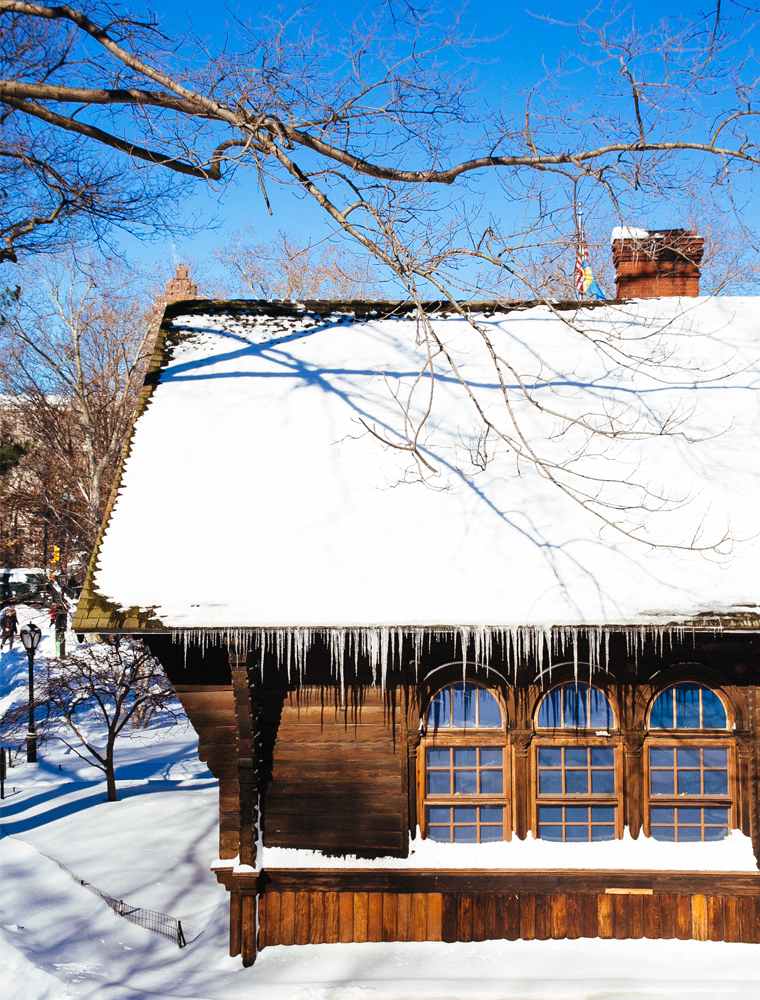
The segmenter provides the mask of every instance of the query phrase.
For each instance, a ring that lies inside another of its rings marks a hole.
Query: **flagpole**
[[[582,223],[582,207],[578,204],[577,211],[577,260],[581,261],[582,268],[584,245]],[[582,282],[576,284],[578,299],[579,301],[583,299],[583,287]]]

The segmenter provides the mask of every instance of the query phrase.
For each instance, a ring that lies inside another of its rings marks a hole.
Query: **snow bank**
[[[739,871],[758,872],[751,839],[737,830],[722,841],[706,843],[666,843],[642,836],[634,840],[626,828],[623,840],[594,843],[554,843],[529,837],[522,841],[515,838],[509,842],[474,844],[444,844],[421,838],[410,839],[410,852],[407,858],[389,857],[371,860],[348,856],[336,858],[314,851],[287,848],[265,847],[259,864],[264,868],[320,868],[485,869],[585,869],[705,871]]]
[[[660,623],[757,606],[759,546],[755,499],[760,479],[757,298],[727,298],[654,300],[565,314],[566,323],[545,307],[480,318],[496,346],[544,404],[598,420],[632,410],[662,427],[674,414],[683,421],[677,434],[638,439],[635,433],[593,448],[586,470],[602,479],[630,476],[672,500],[669,509],[649,516],[644,537],[665,544],[715,543],[729,533],[718,553],[648,548],[608,529],[529,466],[496,447],[496,460],[479,471],[474,411],[452,371],[440,361],[425,453],[435,472],[426,483],[410,480],[408,453],[384,446],[367,427],[400,444],[400,409],[392,392],[405,393],[426,362],[413,319],[355,321],[343,316],[288,321],[239,314],[180,317],[173,324],[184,334],[136,428],[120,491],[100,551],[94,587],[117,606],[149,608],[171,628],[338,626],[529,626]],[[461,319],[436,318],[436,331],[462,360],[462,369],[495,422],[506,420],[493,373],[477,335]],[[557,420],[516,401],[519,418],[534,442],[558,462],[579,443],[576,436],[557,437]],[[645,366],[625,366],[615,360],[618,345],[639,352],[655,351],[663,364],[656,379]],[[632,498],[623,487],[610,487],[612,501]]]

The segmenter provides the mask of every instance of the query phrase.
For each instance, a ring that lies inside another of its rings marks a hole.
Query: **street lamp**
[[[34,715],[34,677],[33,668],[35,653],[42,635],[40,628],[31,623],[20,630],[20,638],[27,653],[29,668],[29,696],[28,709],[29,713],[27,739],[27,762],[37,762],[37,740]]]

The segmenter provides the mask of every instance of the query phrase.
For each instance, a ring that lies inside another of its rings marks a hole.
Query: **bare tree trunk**
[[[117,791],[115,778],[114,749],[109,738],[109,745],[106,752],[105,771],[107,783],[107,798],[109,802],[113,802],[118,801]]]

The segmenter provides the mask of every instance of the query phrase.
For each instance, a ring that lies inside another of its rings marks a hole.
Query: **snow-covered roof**
[[[620,438],[593,439],[581,469],[601,479],[632,477],[669,501],[637,528],[639,510],[621,519],[655,545],[632,540],[604,524],[491,435],[485,445],[493,459],[480,469],[475,404],[442,357],[435,358],[436,390],[422,437],[423,456],[434,471],[420,482],[408,452],[389,447],[368,430],[404,445],[401,400],[426,364],[426,350],[409,309],[383,316],[383,308],[253,303],[177,303],[169,307],[120,479],[75,623],[75,628],[173,629],[416,626],[465,627],[656,625],[722,615],[756,628],[760,621],[758,490],[760,484],[758,299],[720,298],[646,300],[559,311],[546,305],[479,312],[478,320],[497,353],[512,367],[504,376],[512,386],[519,376],[541,406],[612,426],[610,414],[637,419]],[[437,313],[435,331],[456,354],[462,374],[493,422],[514,434],[482,337],[457,313]],[[558,421],[512,391],[517,419],[530,445],[557,462],[580,444],[576,429],[557,437]],[[636,503],[642,494],[615,486],[603,494],[614,503]],[[663,426],[676,417],[675,433],[641,437],[642,421]],[[418,393],[412,414],[419,419],[428,391]],[[653,353],[659,366],[623,359]]]

